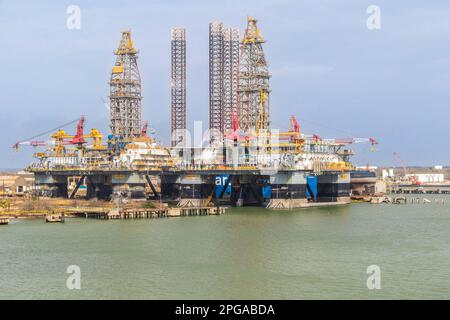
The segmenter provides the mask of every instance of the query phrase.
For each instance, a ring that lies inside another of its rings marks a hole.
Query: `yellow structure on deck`
[[[248,16],[247,19],[248,26],[244,35],[242,42],[243,44],[259,42],[264,42],[264,40],[262,36],[260,31],[257,26],[257,20],[253,18],[250,16]]]

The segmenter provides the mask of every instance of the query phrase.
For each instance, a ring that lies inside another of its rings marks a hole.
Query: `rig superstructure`
[[[119,46],[115,52],[116,58],[116,62],[112,70],[110,84],[110,129],[113,136],[117,138],[124,139],[136,138],[140,135],[141,129],[141,82],[139,70],[137,62],[137,56],[138,52],[135,48],[131,36],[131,31],[123,31]]]
[[[269,80],[270,76],[262,45],[265,42],[257,25],[257,20],[251,17],[247,17],[247,26],[241,44],[239,67],[239,78],[238,97],[239,105],[238,110],[240,127],[245,131],[253,129],[268,129],[269,125],[269,105],[270,101],[269,96],[270,91],[269,86]]]
[[[326,139],[303,133],[295,116],[291,116],[289,130],[281,131],[269,127],[269,72],[262,46],[264,40],[254,18],[248,17],[246,29],[239,47],[239,29],[225,28],[221,22],[210,23],[210,124],[211,134],[197,146],[186,143],[190,136],[186,129],[186,41],[184,28],[173,28],[171,34],[172,84],[171,115],[172,147],[165,147],[155,142],[147,122],[141,123],[141,84],[136,51],[129,31],[124,31],[116,54],[116,62],[112,70],[110,85],[110,133],[105,146],[102,142],[103,136],[96,128],[84,135],[85,116],[61,126],[50,141],[33,140],[43,134],[18,142],[14,146],[26,145],[48,147],[35,155],[38,160],[27,168],[35,174],[36,182],[46,194],[72,198],[77,196],[82,185],[87,191],[83,197],[109,199],[117,197],[150,198],[176,202],[178,206],[202,206],[225,204],[238,205],[263,204],[270,208],[289,208],[323,204],[349,203],[352,151],[346,148],[353,143],[368,142],[374,146],[378,142],[371,138]],[[62,128],[77,122],[76,135],[67,134]]]

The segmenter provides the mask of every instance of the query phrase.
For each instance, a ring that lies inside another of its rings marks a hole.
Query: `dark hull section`
[[[271,196],[272,199],[306,199],[306,184],[274,184],[276,185],[272,185]]]
[[[86,176],[87,193],[86,198],[99,198],[117,197],[142,198],[147,197],[150,191],[154,199],[175,203],[179,206],[200,207],[214,205],[233,205],[237,206],[256,205],[265,205],[269,208],[286,209],[313,206],[321,206],[330,203],[342,204],[349,201],[350,191],[350,173],[330,172],[317,174],[307,171],[277,171],[271,172],[265,171],[257,173],[248,173],[234,172],[217,175],[209,172],[193,173],[159,174],[152,182],[147,173],[128,172],[119,174]],[[43,174],[35,176],[37,184],[47,188],[52,196],[67,197],[67,176],[63,174],[48,176]]]
[[[263,190],[267,188],[267,179],[260,178],[256,176],[240,176],[232,179],[232,183],[230,199],[230,204],[237,206],[261,206],[265,201],[265,196],[267,196]],[[270,198],[270,194],[268,197]]]
[[[179,178],[180,186],[180,201],[178,202],[178,206],[185,207],[206,206],[210,204],[215,190],[215,187],[211,177],[198,175],[189,175]]]
[[[111,199],[111,196],[113,192],[112,186],[110,185],[100,184],[96,184],[88,182],[87,185],[87,190],[86,197],[89,199],[94,198],[108,200],[106,199]],[[131,192],[130,196],[131,196],[133,192]]]
[[[145,191],[145,187],[143,186],[138,186],[130,188],[130,198],[133,199],[145,199],[146,196]]]
[[[167,201],[175,201],[179,199],[181,194],[180,190],[180,186],[178,183],[172,182],[165,182],[161,183],[161,196],[162,200]]]
[[[270,183],[271,187],[270,200],[266,207],[276,209],[287,209],[301,207],[305,205],[308,202],[306,193],[307,187],[306,176],[306,172],[278,172],[271,176],[270,177]]]
[[[213,185],[207,184],[182,184],[180,194],[182,199],[205,199],[209,197],[212,193],[213,191]]]
[[[54,197],[67,197],[68,188],[67,183],[57,183],[53,185],[52,186],[50,189],[51,191],[51,195]]]
[[[317,184],[318,202],[336,202],[349,197],[350,195],[350,189],[349,174],[345,173],[335,173],[331,174],[328,173],[317,176]]]

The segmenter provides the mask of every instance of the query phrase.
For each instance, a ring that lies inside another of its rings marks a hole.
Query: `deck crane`
[[[148,135],[154,135],[156,132],[154,128],[150,127],[149,128],[148,121],[145,121],[141,129],[140,133],[140,137],[148,137]]]
[[[44,146],[49,144],[50,142],[49,141],[45,141],[35,140],[34,139],[41,137],[55,131],[56,130],[66,127],[80,120],[80,118],[78,118],[66,123],[61,125],[57,127],[38,134],[33,136],[16,142],[12,147],[18,151],[20,145],[29,145],[34,147],[39,146]]]
[[[229,139],[236,142],[239,140],[248,140],[248,137],[247,137],[239,132],[239,124],[237,114],[236,116],[235,112],[232,112],[231,114],[232,130],[230,134],[225,135],[225,138]]]
[[[304,142],[304,140],[301,136],[300,127],[299,123],[294,115],[291,115],[290,120],[290,129],[286,132],[279,132],[275,134],[278,138],[280,140],[288,140],[288,143],[280,143],[279,146],[294,146],[295,148],[295,152],[298,153],[301,151],[302,146]]]
[[[81,147],[86,141],[84,138],[84,127],[85,117],[83,116],[82,115],[78,123],[77,124],[77,130],[76,135],[72,138],[71,143],[77,145]]]
[[[99,130],[95,128],[91,128],[90,133],[88,134],[84,134],[84,129],[85,117],[81,116],[77,124],[77,131],[75,135],[68,135],[64,130],[60,130],[51,136],[59,143],[55,145],[57,146],[64,145],[65,139],[69,139],[68,144],[77,145],[80,149],[86,143],[87,143],[86,139],[92,139],[93,141],[92,148],[95,150],[104,150],[107,148],[102,145],[102,141],[103,135],[99,131]],[[55,146],[55,154],[61,154],[61,150],[56,150]]]
[[[101,134],[99,130],[95,128],[91,128],[90,133],[86,135],[82,136],[85,138],[94,140],[93,141],[92,148],[95,150],[106,150],[106,146],[103,145],[102,142],[103,135]]]
[[[89,134],[84,134],[84,129],[85,117],[83,116],[77,119],[58,127],[39,134],[27,139],[16,142],[13,146],[17,151],[20,145],[27,145],[35,147],[40,146],[53,146],[55,156],[63,156],[65,145],[76,145],[80,148],[86,143],[86,139],[92,139],[93,143],[92,148],[95,150],[104,150],[107,148],[101,144],[103,135],[96,129],[92,128]],[[63,128],[74,123],[77,122],[77,130],[75,135],[69,135]],[[51,135],[52,140],[50,141],[32,140],[34,139],[54,131],[58,130]]]
[[[141,137],[147,137],[148,124],[147,120],[143,125],[141,129],[140,136]]]
[[[297,133],[300,133],[300,126],[297,120],[294,115],[291,115],[291,130]]]
[[[33,147],[46,146],[53,146],[55,145],[55,141],[53,140],[46,140],[48,141],[40,140],[31,140],[29,141],[24,141],[18,142],[15,144],[14,144],[13,148],[18,149],[20,145],[21,146],[29,146]],[[66,143],[64,144],[68,144],[70,143]]]
[[[281,132],[277,135],[282,139],[287,139],[294,143],[300,141],[301,139],[300,127],[299,123],[294,115],[291,115],[290,120],[290,127],[289,131],[285,132]]]
[[[341,138],[325,139],[321,139],[319,136],[320,141],[328,142],[331,143],[344,146],[345,145],[355,144],[362,143],[367,143],[367,142],[371,144],[371,152],[375,151],[375,145],[379,144],[377,140],[373,138]]]
[[[78,121],[77,126],[77,131],[75,135],[71,135],[67,134],[65,130],[60,129],[51,136],[55,142],[54,150],[55,156],[62,156],[64,152],[64,145],[68,144],[77,145],[80,149],[86,142],[84,136],[84,124],[85,120],[84,116],[81,116]]]

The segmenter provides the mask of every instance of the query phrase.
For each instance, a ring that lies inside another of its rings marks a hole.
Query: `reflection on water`
[[[93,299],[115,298],[120,299],[214,299],[250,299],[273,298],[287,299],[374,298],[450,298],[450,196],[432,196],[445,198],[445,203],[395,205],[389,204],[375,205],[360,203],[339,207],[303,209],[295,211],[271,211],[259,208],[231,209],[223,216],[152,219],[148,220],[110,221],[67,219],[65,224],[47,224],[40,220],[29,221],[15,220],[8,226],[0,226],[0,298],[44,299],[48,298]],[[67,290],[66,285],[66,269],[70,264],[81,267],[81,290]],[[381,290],[368,290],[366,268],[374,264],[381,267]]]

